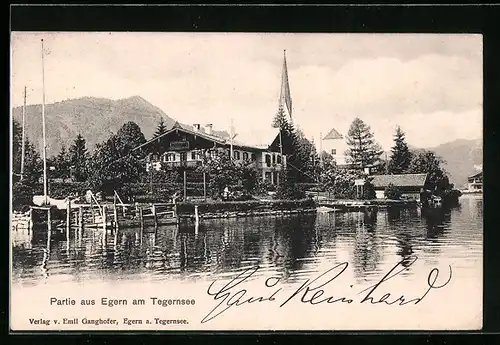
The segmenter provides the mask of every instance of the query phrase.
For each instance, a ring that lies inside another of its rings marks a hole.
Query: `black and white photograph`
[[[15,331],[106,331],[309,330],[480,330],[483,325],[483,39],[481,34],[461,34],[145,32],[11,32],[11,111],[10,328]]]

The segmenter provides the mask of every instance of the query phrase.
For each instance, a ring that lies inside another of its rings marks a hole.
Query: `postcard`
[[[483,312],[482,36],[473,34],[383,34],[115,32],[11,32],[11,128],[10,327],[12,331],[186,331],[478,330],[482,328]]]

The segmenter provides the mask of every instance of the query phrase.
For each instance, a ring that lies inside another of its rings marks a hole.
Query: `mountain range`
[[[167,128],[172,127],[177,120],[170,117],[160,109],[139,96],[135,96],[124,99],[114,100],[101,98],[87,97],[56,102],[45,106],[46,122],[47,152],[48,157],[57,155],[63,145],[69,147],[79,133],[86,139],[88,148],[91,152],[97,143],[105,141],[112,133],[116,133],[123,124],[129,121],[134,121],[139,125],[147,140],[151,138],[162,118]],[[460,139],[430,148],[446,161],[444,167],[450,175],[450,179],[458,187],[464,186],[467,180],[467,176],[475,172],[474,166],[482,163],[482,139],[472,140]],[[26,132],[28,139],[38,147],[42,148],[42,131],[41,104],[26,106]],[[17,107],[13,109],[13,118],[21,124],[22,118],[22,107]],[[215,131],[214,134],[224,137],[229,136],[226,131]],[[188,125],[180,124],[184,127],[192,127]]]

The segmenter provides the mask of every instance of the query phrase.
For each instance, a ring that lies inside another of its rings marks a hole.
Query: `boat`
[[[55,206],[57,209],[62,210],[66,210],[67,208],[68,201],[71,201],[71,208],[77,208],[84,204],[79,204],[75,201],[79,200],[79,198],[69,199],[70,198],[61,199],[57,199],[46,196],[48,197],[46,197],[42,195],[35,195],[37,196],[33,196],[33,203],[37,206]]]
[[[325,206],[320,206],[316,208],[317,212],[324,213],[326,213],[335,212],[337,209]]]

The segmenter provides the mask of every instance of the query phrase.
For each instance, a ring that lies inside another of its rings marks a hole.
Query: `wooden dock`
[[[68,237],[72,229],[82,232],[84,228],[91,229],[101,229],[105,231],[111,230],[113,232],[118,229],[131,228],[140,228],[141,232],[156,231],[159,226],[166,225],[175,225],[179,223],[179,217],[177,213],[177,205],[173,203],[127,204],[122,202],[116,194],[113,203],[100,203],[94,198],[89,204],[73,204],[69,199],[66,204],[66,210],[59,210],[53,206],[32,206],[28,212],[24,214],[12,214],[12,221],[13,229],[26,228],[30,231],[46,231],[51,236],[57,233],[65,233]]]
[[[317,202],[318,207],[325,209],[331,209],[331,211],[348,212],[370,212],[389,207],[416,207],[420,205],[418,201],[405,201],[383,200],[329,200],[325,199]]]

